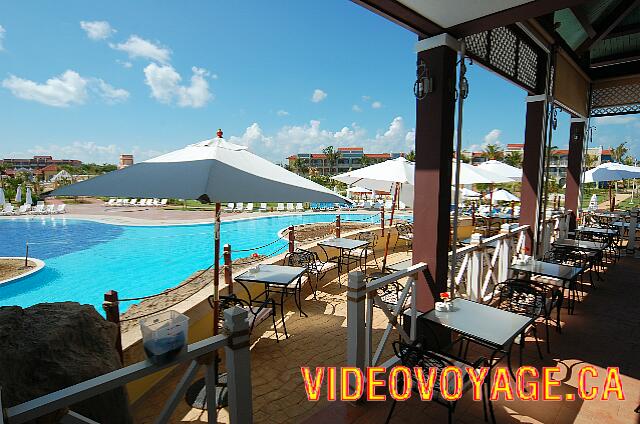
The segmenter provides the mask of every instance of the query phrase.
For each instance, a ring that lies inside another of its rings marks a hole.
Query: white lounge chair
[[[236,209],[235,207],[234,212],[242,212],[244,209],[244,204],[243,202],[239,202],[237,203],[236,204]]]
[[[224,212],[229,212],[229,213],[233,212],[235,207],[235,203],[231,202],[229,202],[224,210]]]
[[[129,202],[128,206],[139,206],[138,199],[135,198],[133,199]]]
[[[252,202],[248,202],[250,203],[247,203],[244,209],[245,212],[253,212],[254,210],[254,203]]]
[[[303,212],[304,210],[303,203],[296,203],[296,211]]]
[[[0,213],[0,215],[12,215],[16,212],[14,212],[14,207],[12,204],[8,203],[6,203],[4,207]]]
[[[164,198],[165,199],[161,199],[159,206],[166,206],[168,203],[168,199]]]
[[[66,213],[66,204],[59,204],[56,209],[55,212],[57,214],[62,214]]]
[[[21,215],[21,214],[25,214],[29,212],[31,208],[31,206],[32,205],[24,203],[26,204],[21,205],[18,210],[16,214]]]
[[[294,204],[292,203],[287,203],[287,204],[286,208],[288,212],[294,212],[295,210]]]
[[[262,212],[267,212],[268,208],[267,207],[267,203],[261,203],[260,206],[259,211]]]
[[[277,206],[277,211],[280,212],[284,212],[285,210],[285,208],[284,203],[278,203]]]
[[[48,204],[50,205],[46,205],[46,207],[43,213],[46,214],[54,214],[56,206],[53,204]]]
[[[106,206],[114,206],[117,200],[116,198],[111,198],[106,202]]]
[[[35,215],[42,214],[45,212],[45,207],[44,203],[37,202],[39,203],[32,209],[30,213]]]
[[[384,207],[386,211],[391,211],[393,207],[393,201],[391,200],[386,200],[384,204]]]

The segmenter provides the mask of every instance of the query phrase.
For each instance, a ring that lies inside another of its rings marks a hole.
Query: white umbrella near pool
[[[6,203],[5,194],[4,196],[4,191],[1,187],[0,190],[0,206],[4,206],[4,204]]]
[[[518,168],[496,160],[489,160],[478,165],[478,167],[491,172],[508,178],[514,181],[521,181],[522,177],[522,169]]]
[[[30,187],[27,187],[26,192],[25,200],[25,204],[30,205],[30,207],[33,203],[32,198],[32,192]]]
[[[224,141],[222,131],[218,130],[216,138],[189,145],[181,149],[87,180],[56,189],[47,195],[54,196],[100,196],[191,199],[215,203],[214,248],[214,335],[218,330],[220,236],[220,224],[221,202],[242,202],[246,201],[269,202],[275,201],[290,202],[351,202],[328,189],[281,167],[248,151],[247,147]]]
[[[19,184],[16,191],[15,200],[16,203],[20,203],[22,199],[22,188],[21,184]]]
[[[592,169],[585,172],[583,181],[584,183],[599,182],[607,182],[628,179],[640,178],[640,167],[633,166],[616,163],[603,163]],[[611,185],[609,185],[609,198],[610,210],[613,211],[615,207],[615,202],[612,201],[612,196]]]
[[[491,193],[484,196],[485,199],[491,199],[494,201],[519,202],[521,198],[519,198],[508,191],[503,189],[497,189]]]

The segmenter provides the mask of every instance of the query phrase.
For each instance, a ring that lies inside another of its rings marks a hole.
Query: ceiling
[[[529,3],[533,0],[484,0],[480,1],[458,0],[398,0],[398,2],[427,18],[436,24],[444,28],[448,28],[486,16],[527,3]]]

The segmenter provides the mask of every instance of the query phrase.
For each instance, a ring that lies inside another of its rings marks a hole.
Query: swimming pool
[[[211,264],[213,253],[213,226],[209,224],[166,226],[132,226],[107,224],[94,221],[55,217],[0,219],[0,256],[24,256],[26,243],[29,242],[29,256],[45,260],[46,268],[35,274],[0,286],[0,306],[15,305],[25,307],[44,302],[74,301],[93,305],[100,313],[104,292],[113,289],[123,298],[138,297],[157,293],[178,284],[196,271],[207,267]],[[335,221],[335,214],[318,214],[306,213],[225,221],[221,222],[221,244],[230,243],[233,251],[261,246],[277,239],[278,231],[290,225]],[[340,216],[343,222],[363,220],[379,223],[379,213],[352,213]],[[280,240],[269,246],[255,251],[264,255],[285,251],[287,244],[286,240]],[[249,256],[252,252],[246,252],[233,257]],[[128,306],[123,304],[122,311]]]

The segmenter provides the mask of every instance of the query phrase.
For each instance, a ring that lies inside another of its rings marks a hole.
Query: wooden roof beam
[[[589,38],[594,38],[597,34],[593,26],[589,20],[588,17],[581,8],[576,7],[572,7],[570,10],[588,35]]]
[[[597,24],[597,28],[596,29],[597,33],[595,37],[591,37],[584,41],[576,50],[579,55],[587,51],[591,46],[605,37],[635,8],[640,4],[640,0],[622,0],[614,9],[614,10],[601,19],[602,22]]]

